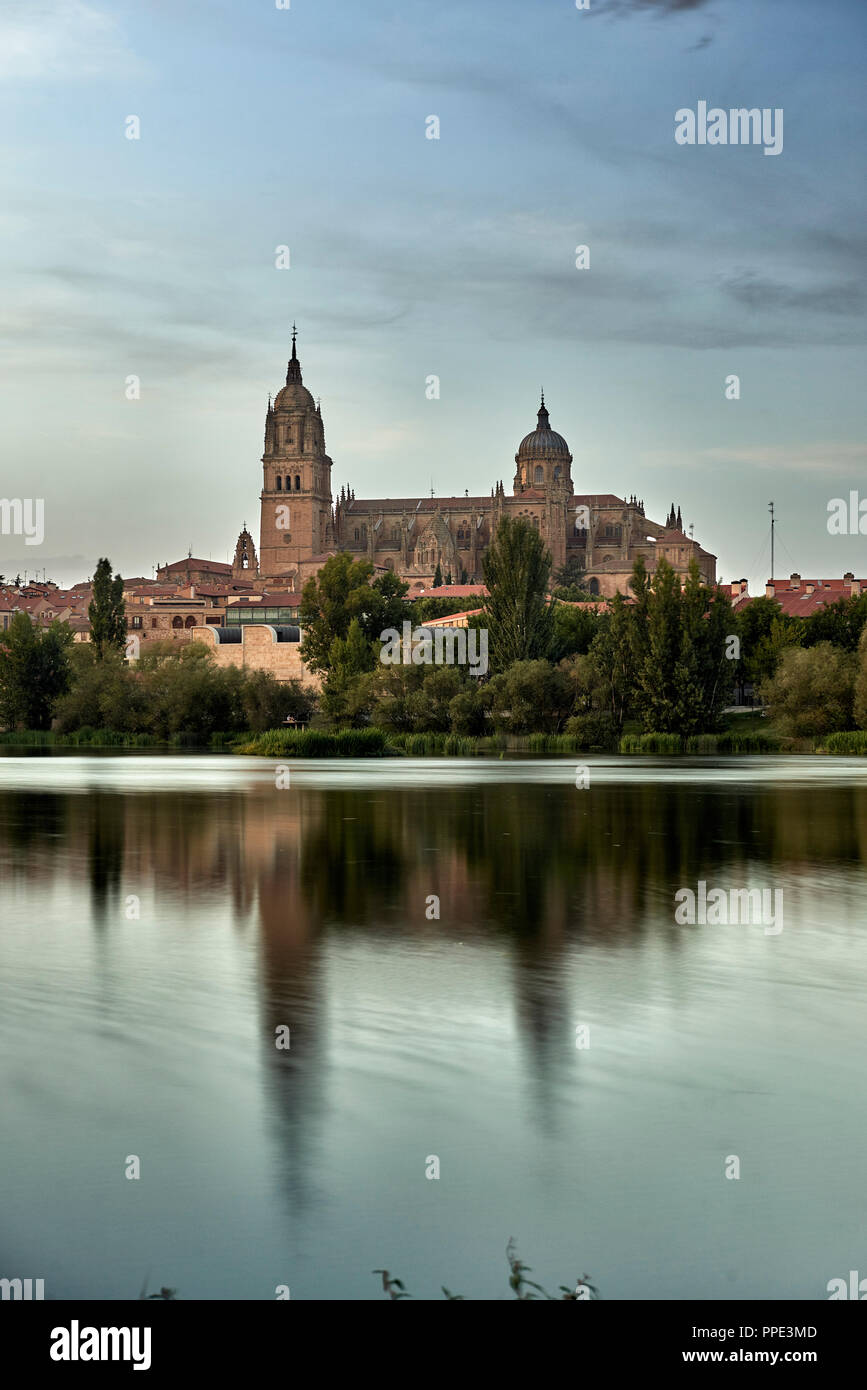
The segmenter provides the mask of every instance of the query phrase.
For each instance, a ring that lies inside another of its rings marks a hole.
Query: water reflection
[[[116,1011],[140,1012],[135,1048],[157,1056],[174,1091],[202,1083],[212,1064],[186,1049],[191,1010],[201,1006],[224,1032],[237,1014],[237,1042],[221,1056],[240,1095],[253,1088],[274,1155],[273,1188],[299,1242],[298,1221],[313,1218],[306,1259],[322,1259],[332,1206],[345,1224],[359,1197],[347,1175],[369,1145],[374,1171],[365,1178],[381,1229],[392,1222],[391,1202],[406,1178],[393,1165],[407,1129],[422,1152],[455,1125],[451,1156],[462,1132],[454,1106],[488,1119],[514,1102],[508,1141],[520,1151],[544,1141],[561,1176],[547,1176],[535,1195],[526,1169],[528,1224],[542,1225],[569,1197],[576,1149],[592,1176],[597,1133],[628,1134],[658,1078],[644,1075],[644,1055],[679,1037],[661,1071],[670,1098],[706,1083],[717,1096],[761,1094],[751,1053],[714,1079],[716,1036],[703,1020],[725,1004],[725,1028],[749,1032],[794,980],[809,1007],[849,1010],[847,975],[862,967],[867,784],[860,767],[841,764],[810,782],[801,763],[790,778],[774,760],[737,770],[600,763],[588,790],[575,788],[572,765],[463,770],[450,781],[443,763],[395,769],[300,768],[290,789],[276,789],[272,769],[215,759],[140,759],[0,760],[0,938],[14,965],[9,1018],[41,1023],[54,995],[75,977],[76,1027],[104,1029],[85,1065],[97,1067]],[[729,937],[699,937],[674,924],[673,893],[701,878],[738,888],[757,878],[785,886],[789,905],[784,953],[772,957],[758,927],[749,950]],[[14,942],[49,908],[60,885],[65,915],[48,957],[19,951]],[[588,1018],[617,1037],[602,1062],[573,1048],[575,1023]],[[132,894],[157,926],[130,951],[125,905]],[[188,1281],[224,1280],[225,1296],[246,1296],[232,1270],[212,1274],[205,1258]],[[733,1142],[722,1124],[711,1142],[696,1130],[696,1163]],[[351,1280],[341,1287],[333,1250],[330,1282],[317,1296],[365,1296]],[[817,958],[807,936],[831,916],[828,953]],[[208,934],[225,918],[238,944],[238,956]],[[84,1293],[104,1292],[104,1274],[76,1271]],[[792,1047],[767,1093],[785,1093]],[[634,1296],[615,1270],[608,1271],[611,1296]],[[639,1168],[618,1179],[642,1202]],[[822,974],[829,1003],[813,1004],[813,975]],[[648,1109],[644,1142],[664,1147]],[[94,1119],[96,1135],[114,1101],[110,1089]],[[672,1297],[690,1296],[674,1260]],[[274,1047],[277,1028],[292,1030],[289,1051]],[[498,1161],[488,1152],[477,1164],[479,1182]],[[84,983],[75,975],[87,954],[96,965]],[[85,903],[89,942],[78,931],[76,914]],[[621,1194],[610,1191],[608,1221],[615,1221]],[[474,1228],[475,1215],[455,1211],[455,1224]],[[265,1193],[260,1220],[275,1221]],[[723,1295],[710,1272],[706,1296]],[[439,899],[438,918],[426,912],[432,895]],[[841,1075],[840,1112],[849,1104]],[[248,962],[251,984],[237,981]]]

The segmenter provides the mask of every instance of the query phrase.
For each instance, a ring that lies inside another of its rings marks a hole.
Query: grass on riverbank
[[[106,729],[86,728],[63,734],[52,731],[0,731],[0,748],[72,748],[185,749],[191,751],[219,751],[265,757],[314,758],[365,757],[500,757],[507,753],[561,756],[582,755],[590,751],[576,735],[536,733],[520,737],[501,734],[475,737],[444,733],[390,733],[380,729],[331,730],[280,728],[259,734],[215,733],[207,740],[194,733],[177,733],[165,742],[145,733],[132,734]],[[627,732],[621,736],[618,752],[623,755],[702,755],[792,753],[867,756],[867,730],[839,732],[814,739],[784,739],[759,715],[732,718],[720,732],[683,738],[676,734]]]

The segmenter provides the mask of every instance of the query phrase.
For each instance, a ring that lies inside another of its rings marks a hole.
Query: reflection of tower
[[[292,355],[288,364],[286,382],[267,411],[261,500],[260,563],[262,575],[268,577],[295,574],[299,562],[322,553],[331,538],[332,497],[331,492],[331,460],[325,452],[324,429],[321,413],[311,394],[303,385],[300,362],[296,353],[296,332],[293,326]]]
[[[111,899],[118,899],[124,855],[124,818],[117,794],[97,789],[92,791],[86,802],[88,818],[88,862],[94,923],[103,924]]]
[[[275,1116],[281,1171],[291,1203],[301,1207],[310,1201],[310,1174],[317,1169],[311,1151],[315,1130],[312,1121],[320,1109],[324,1093],[324,1004],[319,991],[320,952],[316,920],[301,886],[301,867],[306,835],[313,833],[321,800],[315,793],[305,793],[304,816],[299,811],[298,793],[293,793],[292,807],[280,808],[269,822],[268,844],[256,874],[260,938],[260,1006],[263,1050],[267,1067],[266,1083],[269,1091],[269,1111]],[[289,1049],[277,1049],[277,1028],[289,1028]]]

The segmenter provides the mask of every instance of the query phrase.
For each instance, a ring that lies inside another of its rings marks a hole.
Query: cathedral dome
[[[311,393],[299,382],[289,382],[279,390],[273,402],[273,408],[277,410],[298,411],[315,411],[316,407]]]
[[[558,433],[550,428],[548,412],[542,397],[538,418],[537,428],[521,440],[516,457],[516,461],[552,456],[565,458],[570,461],[572,457],[566,440]]]

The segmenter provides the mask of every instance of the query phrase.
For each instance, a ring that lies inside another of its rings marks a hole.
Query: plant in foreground
[[[524,1301],[535,1300],[539,1295],[550,1301],[558,1301],[540,1285],[525,1277],[532,1269],[519,1259],[515,1239],[511,1237],[506,1248],[506,1256],[509,1266],[509,1284],[517,1299]],[[560,1301],[588,1301],[599,1298],[598,1288],[590,1282],[588,1275],[584,1274],[577,1279],[575,1289],[560,1284]],[[382,1275],[383,1288],[392,1300],[411,1297],[405,1290],[401,1280],[393,1278],[387,1270],[378,1269],[371,1272]],[[464,1295],[454,1294],[444,1286],[440,1286],[447,1300],[464,1301]]]

